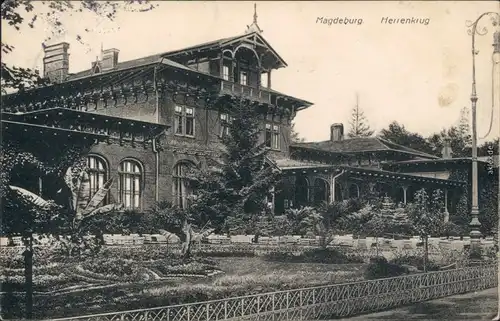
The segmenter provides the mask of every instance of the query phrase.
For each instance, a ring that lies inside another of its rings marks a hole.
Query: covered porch
[[[429,193],[438,189],[442,190],[445,198],[445,213],[453,213],[465,183],[458,181],[443,179],[423,177],[409,174],[398,173],[372,168],[366,168],[309,163],[291,160],[274,161],[275,165],[279,168],[282,174],[282,180],[276,187],[271,196],[274,213],[278,215],[290,208],[299,208],[303,206],[313,206],[325,202],[341,201],[356,198],[382,197],[387,196],[394,202],[398,204],[406,204],[412,202],[415,192],[423,188]]]

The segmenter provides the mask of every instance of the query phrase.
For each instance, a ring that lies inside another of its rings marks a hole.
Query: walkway
[[[457,295],[420,303],[405,307],[398,308],[388,311],[359,316],[345,319],[338,319],[335,321],[433,321],[457,321],[468,320],[472,321],[491,320],[496,315],[498,302],[497,299],[497,287],[483,291],[461,295]]]

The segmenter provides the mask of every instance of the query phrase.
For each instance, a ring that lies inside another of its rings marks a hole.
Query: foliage
[[[404,125],[397,123],[399,122],[393,121],[388,127],[380,132],[380,136],[385,139],[397,144],[411,148],[416,150],[428,153],[433,154],[434,152],[432,148],[428,143],[425,138],[417,133],[413,133],[407,130]]]
[[[461,226],[451,221],[447,221],[449,222],[444,223],[442,227],[441,235],[443,236],[450,237],[456,237],[463,236],[467,234],[467,230],[465,229]]]
[[[426,237],[429,235],[439,235],[442,229],[444,223],[443,202],[443,195],[441,190],[434,190],[430,198],[424,188],[415,193],[413,203],[407,205],[409,216],[415,233],[422,237]]]
[[[405,255],[403,256],[399,256],[391,260],[390,263],[400,266],[412,266],[416,268],[421,271],[425,270],[424,269],[425,259],[421,256],[409,255]],[[441,268],[440,267],[436,262],[430,261],[431,262],[427,262],[427,268],[426,266],[427,271],[437,271]]]
[[[365,278],[370,280],[371,279],[387,278],[392,277],[403,275],[409,273],[408,269],[397,264],[392,263],[388,262],[385,257],[377,257],[371,259],[371,263],[367,267],[365,273]]]
[[[305,142],[305,139],[301,137],[300,136],[298,132],[296,131],[295,127],[295,123],[292,123],[290,128],[290,132],[291,142],[294,143],[300,143]]]
[[[123,11],[138,12],[150,11],[156,7],[148,1],[132,0],[114,2],[110,1],[84,0],[82,1],[59,1],[7,0],[2,2],[1,9],[2,26],[13,28],[19,31],[24,27],[35,28],[39,22],[45,22],[49,27],[48,36],[45,41],[58,37],[66,32],[66,26],[63,17],[86,12],[91,13],[98,17],[112,21],[117,17],[118,13]],[[41,77],[38,70],[16,66],[9,66],[2,60],[1,67],[1,76],[2,94],[6,93],[6,89],[22,91],[30,88],[47,85],[49,82]],[[10,54],[16,49],[11,45],[2,41],[1,45],[3,54]],[[79,34],[75,36],[77,42],[84,43],[83,34]],[[90,26],[81,31],[91,32],[92,28]]]
[[[318,249],[313,249],[304,251],[301,255],[295,255],[291,253],[283,252],[278,252],[270,253],[265,256],[266,259],[272,261],[288,262],[293,263],[314,263],[337,264],[360,263],[364,263],[364,258],[360,256],[353,254],[346,254],[336,249],[328,248],[322,248]]]
[[[349,138],[362,137],[369,137],[373,135],[374,131],[370,129],[367,119],[362,110],[359,106],[358,101],[358,96],[357,99],[356,104],[351,113],[350,129],[347,135]]]
[[[278,171],[273,167],[266,164],[266,156],[269,150],[260,140],[261,131],[260,126],[260,110],[249,101],[240,97],[229,100],[222,108],[227,111],[231,120],[229,124],[229,134],[222,137],[223,148],[219,158],[211,160],[207,167],[193,171],[187,177],[193,193],[189,211],[204,221],[210,222],[211,226],[217,230],[227,232],[232,229],[253,224],[258,216],[266,212],[267,206],[264,200],[278,180]]]

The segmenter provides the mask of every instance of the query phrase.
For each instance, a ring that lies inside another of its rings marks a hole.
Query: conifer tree
[[[374,131],[370,127],[364,113],[359,106],[359,98],[356,94],[356,106],[352,109],[350,125],[351,127],[348,133],[348,138],[363,137],[369,137],[373,135]]]
[[[246,231],[250,229],[258,216],[264,213],[268,207],[265,201],[273,185],[277,182],[278,176],[277,170],[265,163],[268,151],[261,139],[261,129],[262,111],[245,98],[233,98],[229,103],[222,107],[229,116],[229,134],[222,137],[222,150],[219,158],[211,160],[206,169],[197,170],[189,175],[189,181],[193,190],[193,194],[190,211],[198,216],[203,221],[209,221],[218,230],[228,231],[233,230],[237,227],[245,227]]]

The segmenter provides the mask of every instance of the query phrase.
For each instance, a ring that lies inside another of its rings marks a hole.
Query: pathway
[[[395,309],[388,311],[370,314],[344,319],[338,319],[335,321],[433,321],[459,321],[468,320],[472,321],[491,320],[496,315],[498,302],[497,299],[497,288],[490,289],[478,292],[452,296],[440,299],[433,300]]]

